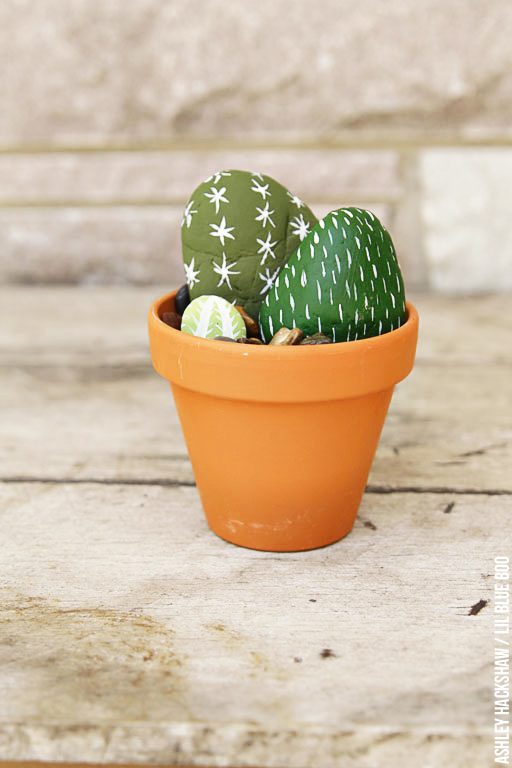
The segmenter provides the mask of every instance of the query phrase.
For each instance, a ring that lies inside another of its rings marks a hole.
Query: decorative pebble
[[[246,330],[242,317],[228,301],[218,296],[200,296],[190,303],[183,314],[181,330],[186,333],[203,338],[214,339],[220,336],[227,337],[235,340],[245,336]]]
[[[258,323],[251,317],[247,314],[243,307],[238,305],[234,307],[241,315],[244,321],[247,333],[247,338],[260,338],[260,332]]]
[[[284,327],[277,331],[269,343],[269,345],[296,345],[300,343],[304,336],[303,332],[298,328],[289,329]]]
[[[231,342],[235,343],[238,341],[243,341],[243,339],[236,340],[230,337],[219,335],[214,338],[214,340],[220,341]]]
[[[181,330],[182,316],[175,312],[164,312],[161,318],[164,323],[177,330]]]
[[[305,337],[300,343],[302,345],[315,345],[332,343],[332,340],[324,334],[320,333],[317,333],[310,336]]]
[[[318,219],[304,202],[271,177],[261,173],[229,169],[220,171],[202,182],[193,192],[185,208],[182,223],[182,250],[186,277],[192,299],[205,295],[218,295],[243,307],[252,316],[257,317],[262,300],[274,282],[280,269],[306,236]]]
[[[392,240],[386,229],[370,211],[350,206],[331,212],[313,228],[287,262],[285,267],[288,280],[277,280],[269,290],[260,309],[259,322],[262,338],[268,340],[272,337],[274,328],[282,326],[299,327],[309,336],[318,332],[329,336],[333,342],[344,342],[380,335],[397,329],[407,319],[403,280]]]
[[[175,296],[175,306],[177,314],[183,315],[186,308],[190,303],[191,300],[190,297],[188,284],[185,284],[180,287]]]
[[[245,337],[237,340],[238,343],[240,343],[252,345],[264,345],[264,343],[261,339],[255,338],[249,337],[251,338],[245,338]]]

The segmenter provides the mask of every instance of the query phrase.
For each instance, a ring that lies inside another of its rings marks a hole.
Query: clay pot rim
[[[275,346],[266,344],[261,345],[239,344],[218,341],[194,336],[175,329],[163,322],[161,315],[170,308],[162,306],[173,300],[177,292],[175,290],[155,300],[151,305],[149,319],[150,323],[156,323],[160,328],[160,332],[169,335],[169,341],[182,345],[186,348],[201,351],[214,350],[216,356],[225,354],[229,356],[247,357],[247,353],[251,354],[271,356],[275,360],[277,355],[281,353],[287,356],[313,354],[318,358],[322,356],[329,357],[345,354],[360,353],[363,348],[372,349],[378,344],[382,346],[395,342],[397,338],[409,334],[411,325],[418,325],[418,313],[412,302],[406,301],[407,318],[405,323],[393,331],[377,336],[361,339],[328,344],[306,345]]]
[[[320,401],[356,397],[390,388],[407,376],[413,366],[418,332],[418,313],[411,303],[407,302],[407,320],[400,328],[383,335],[355,341],[318,345],[311,350],[306,346],[273,347],[219,342],[189,335],[168,326],[159,317],[164,311],[174,311],[174,298],[176,290],[157,299],[151,306],[148,319],[151,353],[155,371],[174,385],[226,399],[289,403]]]

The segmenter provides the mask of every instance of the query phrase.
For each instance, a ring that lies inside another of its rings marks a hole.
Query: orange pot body
[[[154,366],[171,384],[201,499],[210,528],[223,539],[249,548],[272,551],[298,551],[325,546],[347,535],[353,527],[395,384],[409,374],[414,362],[419,318],[414,307],[408,303],[408,319],[400,329],[376,338],[322,346],[274,347],[225,343],[193,337],[170,328],[159,319],[163,312],[174,310],[174,292],[153,303],[149,316],[150,347]]]

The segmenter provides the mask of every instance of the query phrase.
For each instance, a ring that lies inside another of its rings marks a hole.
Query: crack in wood
[[[124,486],[196,487],[196,483],[192,480],[176,480],[165,478],[146,479],[142,478],[104,478],[88,477],[76,478],[64,477],[60,478],[35,476],[13,475],[13,476],[0,476],[0,483],[9,484],[85,485],[90,484],[95,485]],[[366,494],[427,494],[450,495],[507,496],[512,494],[512,489],[494,488],[490,489],[468,488],[457,488],[446,486],[383,486],[369,484],[365,490]]]

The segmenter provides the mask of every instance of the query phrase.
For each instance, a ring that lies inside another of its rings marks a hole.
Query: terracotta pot
[[[208,524],[213,531],[227,541],[250,548],[273,551],[294,551],[321,547],[342,538],[352,530],[395,384],[408,375],[414,363],[419,318],[413,305],[408,303],[408,319],[400,329],[376,338],[329,345],[288,347],[251,346],[202,339],[177,331],[159,320],[163,312],[174,311],[174,292],[154,302],[149,312],[149,331],[152,361],[157,372],[170,382]],[[166,440],[164,431],[158,439]]]

